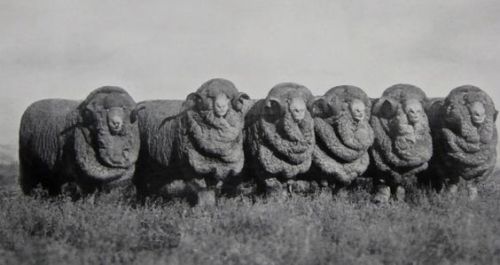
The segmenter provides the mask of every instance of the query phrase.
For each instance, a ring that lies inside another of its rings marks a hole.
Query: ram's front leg
[[[391,196],[391,184],[395,182],[393,179],[395,179],[395,173],[390,168],[383,160],[381,156],[375,149],[372,153],[373,162],[377,168],[377,172],[375,176],[373,176],[375,190],[375,194],[372,200],[375,203],[387,203]]]
[[[215,192],[213,188],[209,188],[204,178],[198,178],[191,181],[190,182],[190,187],[192,190],[193,194],[196,198],[196,202],[198,206],[203,207],[212,206],[216,205],[216,199]]]

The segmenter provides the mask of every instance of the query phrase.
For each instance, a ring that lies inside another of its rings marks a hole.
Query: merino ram
[[[247,94],[238,91],[232,82],[224,79],[213,79],[206,82],[195,92],[188,95],[186,101],[172,100],[159,100],[147,101],[139,103],[138,117],[140,127],[141,145],[140,158],[137,164],[137,173],[134,179],[139,196],[158,195],[169,198],[187,195],[191,203],[214,204],[215,195],[230,178],[240,174],[244,164],[243,141],[243,134],[245,101],[249,98]]]
[[[370,173],[374,179],[374,185],[376,189],[375,202],[387,202],[392,194],[397,199],[403,199],[408,185],[417,183],[419,174],[428,168],[428,162],[433,154],[432,140],[427,116],[424,108],[429,100],[420,88],[405,84],[399,84],[390,87],[383,92],[382,97],[375,101],[372,110],[372,116],[370,122],[375,134],[375,140],[370,152],[372,160]]]
[[[478,87],[466,85],[452,90],[445,99],[436,100],[429,109],[429,115],[431,123],[435,148],[435,155],[431,161],[430,174],[439,190],[445,183],[449,191],[456,192],[460,179],[466,180],[469,195],[473,200],[477,195],[477,184],[482,182],[491,175],[495,168],[497,153],[496,149],[498,138],[495,124],[498,113],[491,98]]]
[[[31,194],[32,190],[40,184],[52,195],[60,193],[63,185],[67,183],[74,183],[84,193],[93,191],[102,187],[124,182],[132,177],[139,151],[139,133],[136,121],[135,102],[123,88],[106,86],[96,89],[82,102],[60,99],[47,99],[38,101],[29,106],[22,117],[19,135],[20,183],[24,194]]]
[[[248,112],[245,122],[245,147],[247,155],[247,173],[251,175],[251,179],[256,180],[261,192],[284,194],[286,190],[297,186],[297,181],[310,169],[315,142],[313,119],[308,110],[308,106],[312,103],[313,97],[309,89],[301,85],[293,83],[281,83],[272,88],[265,99],[257,101]]]
[[[371,111],[371,101],[363,90],[357,87],[344,85],[332,88],[321,97],[315,100],[312,109],[314,120],[316,143],[313,154],[313,165],[311,169],[311,175],[320,181],[324,186],[328,185],[333,187],[337,190],[351,184],[355,179],[363,174],[368,168],[370,161],[368,149],[373,143],[374,139],[374,133],[369,123]]]

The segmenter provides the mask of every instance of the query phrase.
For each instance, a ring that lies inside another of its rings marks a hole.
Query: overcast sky
[[[372,97],[377,97],[390,85],[401,82],[414,84],[424,89],[430,97],[445,96],[452,88],[464,84],[473,84],[485,89],[500,105],[500,1],[457,0],[435,1],[366,0],[282,1],[257,0],[247,1],[122,1],[91,0],[11,1],[1,0],[0,5],[0,121],[0,143],[17,142],[17,133],[21,114],[30,103],[41,98],[65,98],[82,99],[93,89],[103,85],[117,85],[126,88],[137,101],[158,98],[183,98],[209,78],[222,77],[232,80],[240,90],[247,92],[253,98],[264,97],[269,89],[278,82],[291,81],[301,83],[319,95],[335,85],[350,84],[360,86]]]

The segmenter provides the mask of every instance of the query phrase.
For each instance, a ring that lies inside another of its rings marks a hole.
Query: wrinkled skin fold
[[[478,87],[467,85],[453,89],[445,99],[437,100],[428,110],[434,130],[433,135],[435,143],[435,155],[431,162],[430,172],[437,180],[436,186],[439,190],[446,183],[455,184],[462,179],[478,184],[482,182],[490,176],[495,167],[497,154],[496,147],[498,139],[495,123],[497,111],[491,98]]]
[[[214,156],[226,162],[235,162],[235,157],[231,157],[236,149],[241,146],[242,140],[243,118],[240,114],[230,110],[225,118],[217,118],[213,116],[213,112],[207,112],[199,113],[189,110],[186,114],[186,121],[187,133],[189,136],[189,141],[196,150],[206,156]]]
[[[183,156],[188,160],[190,165],[197,174],[203,175],[213,173],[213,178],[222,181],[229,176],[238,174],[241,172],[244,162],[244,156],[242,147],[243,143],[242,128],[243,130],[243,118],[241,113],[230,110],[225,118],[217,118],[213,117],[213,112],[205,112],[200,115],[192,111],[188,111],[186,117],[186,122],[187,134],[180,139],[180,145],[184,147],[186,152],[183,152]]]
[[[111,183],[126,182],[133,174],[139,151],[139,137],[135,114],[135,103],[124,89],[117,87],[102,87],[95,90],[82,102],[67,100],[49,99],[36,102],[29,107],[24,114],[21,122],[20,137],[20,154],[21,171],[20,182],[24,192],[30,194],[32,189],[39,184],[48,189],[51,194],[59,194],[62,184],[75,182],[83,192],[91,192],[96,189],[100,189]]]
[[[90,138],[88,130],[81,128],[83,129],[75,129],[75,156],[77,164],[82,171],[86,173],[89,177],[93,179],[107,182],[108,181],[113,181],[119,179],[126,172],[127,168],[112,168],[102,164],[98,162],[98,155],[92,147],[92,142],[87,138]]]
[[[310,157],[310,145],[313,140],[312,123],[311,117],[308,114],[305,119],[298,123],[293,122],[290,114],[286,113],[281,123],[275,124],[267,122],[264,119],[260,120],[259,127],[262,134],[262,144],[259,154],[265,156],[263,152],[271,151],[277,157],[281,157],[284,162],[294,165],[300,165]],[[282,129],[284,133],[280,134],[278,127]],[[291,137],[286,137],[289,135],[293,135],[294,140],[290,140]]]

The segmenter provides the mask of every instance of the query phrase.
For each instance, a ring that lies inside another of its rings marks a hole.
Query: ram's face
[[[220,93],[222,94],[217,95],[213,101],[213,110],[216,117],[224,117],[227,113],[230,107],[231,107],[230,99],[226,94]]]
[[[482,103],[478,101],[474,102],[468,106],[468,109],[471,116],[471,120],[475,125],[479,125],[483,124],[486,118],[486,111],[483,103]]]
[[[462,86],[451,91],[441,107],[440,114],[443,118],[444,126],[449,129],[456,135],[465,139],[469,142],[478,142],[479,140],[487,142],[491,139],[491,131],[493,130],[496,119],[497,113],[493,102],[489,96],[478,88],[470,86]]]
[[[283,90],[272,90],[266,99],[264,113],[264,119],[276,126],[281,127],[278,131],[283,132],[286,139],[287,138],[291,138],[288,140],[295,140],[300,138],[299,133],[300,135],[307,125],[306,124],[310,123],[312,119],[307,105],[311,102],[311,97],[304,88],[298,89],[289,88],[284,85]]]
[[[86,106],[82,107],[82,114],[87,126],[98,132],[106,132],[112,135],[122,135],[126,134],[127,125],[132,124],[131,115],[132,117],[132,112],[135,106],[129,102],[125,101],[122,97],[123,102],[119,99],[120,95],[108,94],[104,96],[100,95],[96,96],[87,103]]]
[[[445,120],[449,128],[456,129],[459,133],[463,126],[469,126],[479,127],[489,118],[493,120],[495,117],[489,117],[485,106],[483,102],[479,101],[467,102],[463,100],[458,100],[455,98],[446,100],[444,106]]]
[[[345,85],[343,86],[338,86],[331,89],[323,96],[316,99],[311,107],[313,116],[325,119],[340,119],[357,123],[364,121],[368,122],[370,116],[371,106],[370,100],[364,92],[360,88]]]
[[[246,94],[238,91],[230,81],[222,79],[212,79],[203,84],[197,91],[188,95],[184,106],[191,111],[195,111],[205,118],[214,120],[215,119],[224,119],[230,121],[234,113],[241,117],[244,104],[244,100],[248,100],[249,96]]]
[[[405,101],[403,105],[403,110],[404,114],[406,114],[408,122],[411,124],[415,124],[422,123],[423,121],[426,117],[423,106],[422,106],[421,102],[415,99],[410,99],[406,101]]]
[[[122,107],[112,107],[109,109],[107,109],[107,125],[110,131],[110,133],[115,135],[118,134],[123,133],[124,127],[124,122],[125,124],[127,118],[127,114],[129,115],[131,114],[126,112],[128,111]]]
[[[365,118],[366,106],[363,101],[362,101],[358,99],[354,99],[354,100],[350,102],[349,107],[349,111],[353,119],[354,120],[358,122],[364,119]]]
[[[292,117],[295,122],[299,122],[304,119],[307,109],[304,99],[300,98],[294,98],[289,101],[288,107],[289,111],[290,112]]]
[[[102,164],[106,166],[124,168],[128,167],[135,163],[139,147],[138,144],[138,129],[136,121],[135,103],[131,97],[123,90],[115,87],[106,87],[93,93],[78,107],[83,121],[83,126],[88,130],[91,140],[87,142],[92,144],[96,150],[97,160]]]

